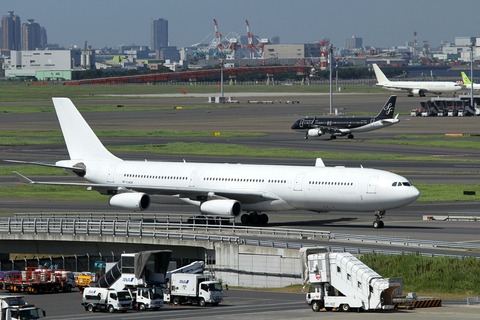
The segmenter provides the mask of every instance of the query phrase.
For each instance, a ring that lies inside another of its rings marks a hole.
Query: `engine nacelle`
[[[233,200],[225,200],[219,199],[217,200],[211,200],[203,202],[200,206],[200,211],[204,214],[210,215],[227,216],[231,216],[235,217],[239,215],[242,211],[240,202]]]
[[[322,130],[318,129],[309,129],[307,133],[308,136],[311,137],[317,137],[322,135],[325,133]]]
[[[129,193],[120,193],[113,196],[109,200],[110,206],[118,207],[135,211],[142,211],[148,209],[150,202],[150,196],[144,193],[139,193],[135,192]]]
[[[412,93],[413,95],[417,95],[423,97],[425,96],[425,90],[419,89],[412,89]]]

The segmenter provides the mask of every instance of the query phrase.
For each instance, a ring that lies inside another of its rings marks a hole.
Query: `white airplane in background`
[[[408,91],[408,96],[418,95],[423,97],[427,93],[442,94],[440,93],[450,92],[454,93],[455,92],[463,89],[463,86],[455,82],[441,81],[390,81],[380,69],[377,64],[372,64],[377,80],[377,86],[393,91]]]
[[[467,76],[465,72],[461,72],[463,83],[465,87],[465,89],[471,89],[472,87],[472,83],[468,76]],[[480,90],[480,84],[474,83],[473,84],[473,90]]]
[[[386,210],[404,206],[416,200],[419,196],[419,191],[402,176],[385,171],[365,168],[326,167],[321,159],[317,159],[316,166],[254,165],[206,163],[130,161],[123,160],[110,153],[103,145],[69,98],[52,98],[67,147],[70,159],[58,161],[54,164],[9,160],[5,161],[42,165],[70,170],[88,181],[79,183],[57,182],[38,182],[16,173],[21,180],[32,184],[74,186],[83,186],[111,196],[109,200],[110,205],[136,211],[146,210],[157,195],[169,196],[169,204],[174,199],[176,203],[188,204],[197,206],[202,214],[236,218],[243,211],[251,213],[242,215],[241,220],[244,224],[268,224],[268,216],[261,211],[304,210],[319,212],[336,211],[375,212],[376,216],[374,227],[379,228],[384,226],[382,219]]]

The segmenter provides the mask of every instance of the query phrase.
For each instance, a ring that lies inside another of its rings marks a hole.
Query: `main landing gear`
[[[384,223],[382,219],[383,219],[386,212],[385,210],[380,210],[382,211],[376,211],[375,214],[376,219],[375,220],[373,223],[373,227],[377,229],[380,229],[384,227]]]
[[[254,211],[247,214],[242,214],[241,219],[242,224],[247,225],[265,225],[267,224],[269,219],[267,214],[261,214],[263,213],[256,211]]]

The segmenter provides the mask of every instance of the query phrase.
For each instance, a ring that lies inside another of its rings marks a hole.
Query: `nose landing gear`
[[[373,223],[373,227],[376,229],[380,229],[384,227],[384,223],[382,219],[383,219],[386,212],[385,210],[379,210],[381,211],[376,211],[375,214],[376,219],[375,220]]]

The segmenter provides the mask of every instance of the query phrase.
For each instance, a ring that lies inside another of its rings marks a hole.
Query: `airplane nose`
[[[298,120],[292,125],[291,129],[298,129],[299,128],[299,124],[300,120]]]
[[[410,203],[418,199],[420,195],[420,193],[418,189],[416,187],[412,186],[409,189],[407,197],[408,201],[409,199],[409,203]]]

